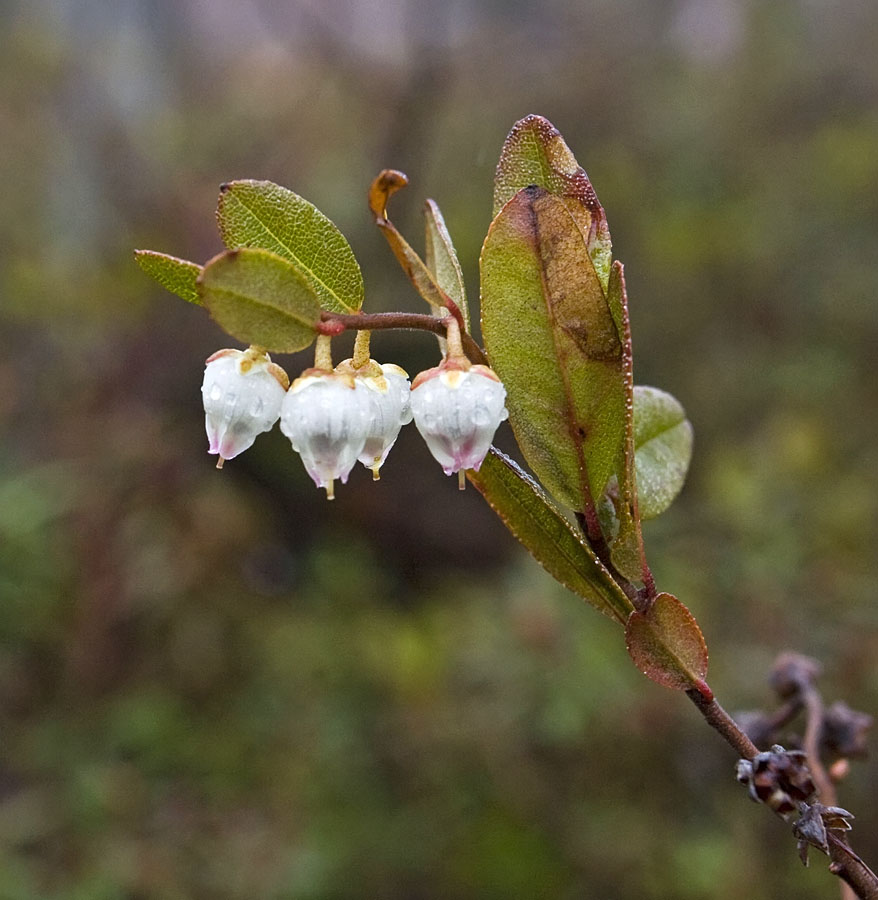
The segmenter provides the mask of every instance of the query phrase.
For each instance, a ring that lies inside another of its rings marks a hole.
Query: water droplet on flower
[[[483,406],[478,406],[472,412],[472,423],[478,427],[483,427],[489,424],[491,417],[488,411]]]

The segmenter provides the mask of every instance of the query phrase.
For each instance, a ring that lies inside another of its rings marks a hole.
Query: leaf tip
[[[139,267],[141,269],[149,275],[149,260],[152,254],[149,250],[135,249],[133,253],[133,258]]]
[[[557,128],[546,118],[538,114],[528,114],[514,123],[510,132],[510,137],[519,133],[527,129],[532,129],[538,132],[542,138],[548,139],[560,134]]]
[[[232,186],[232,182],[224,182],[220,184],[219,189],[221,194],[224,194],[230,190]]]

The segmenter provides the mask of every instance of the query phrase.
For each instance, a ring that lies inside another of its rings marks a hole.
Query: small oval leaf
[[[228,248],[255,247],[269,250],[288,260],[311,286],[322,308],[341,313],[356,313],[363,304],[364,286],[360,268],[348,242],[335,225],[311,203],[290,190],[268,181],[240,180],[222,184],[217,209],[217,220],[223,241]]]
[[[315,328],[320,316],[320,303],[311,286],[288,260],[269,251],[255,248],[224,251],[207,263],[198,282],[199,290],[203,301],[218,324],[232,336],[245,343],[258,345],[271,352],[295,352],[308,346],[317,337]]]
[[[538,484],[518,467],[516,463],[492,447],[478,471],[468,470],[467,476],[497,513],[510,531],[555,579],[603,613],[624,624],[633,607],[592,550],[555,506]]]
[[[634,439],[638,509],[642,519],[652,519],[667,509],[682,489],[691,459],[693,440],[693,430],[682,406],[672,395],[653,387],[634,386]]]
[[[709,691],[704,680],[708,669],[708,650],[700,628],[689,610],[673,595],[661,592],[646,612],[633,612],[629,617],[626,629],[626,645],[633,662],[641,672],[656,683],[677,690],[697,689],[704,694]]]
[[[202,301],[198,293],[196,282],[202,270],[197,264],[165,254],[149,250],[135,250],[135,258],[141,269],[153,278],[166,289],[190,303],[201,305]]]

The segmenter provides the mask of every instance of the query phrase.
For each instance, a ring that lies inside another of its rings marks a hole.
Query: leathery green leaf
[[[477,473],[469,469],[466,474],[512,533],[554,578],[603,613],[624,624],[633,608],[630,601],[613,580],[593,551],[556,507],[542,489],[509,458],[492,447]]]
[[[165,288],[188,302],[200,305],[202,300],[198,294],[196,282],[203,269],[197,264],[165,254],[149,250],[135,250],[135,258],[140,268]]]
[[[634,434],[638,506],[641,518],[648,519],[658,516],[668,508],[679,493],[685,480],[691,458],[693,439],[693,430],[682,406],[672,395],[653,387],[637,386],[634,390]]]
[[[461,266],[441,212],[435,201],[427,199],[424,211],[426,237],[425,262],[440,288],[457,304],[461,312],[468,332],[470,329],[470,320],[467,306],[464,280]],[[448,315],[446,310],[436,315]]]
[[[686,607],[674,595],[659,593],[647,611],[631,613],[626,628],[626,646],[635,665],[649,678],[659,684],[677,690],[696,689],[709,696],[710,690],[705,681],[708,667],[708,650],[702,633],[695,619]]]
[[[564,200],[535,185],[519,191],[497,215],[487,235],[481,254],[482,332],[490,362],[507,388],[507,405],[513,430],[527,462],[547,489],[561,504],[582,512],[601,497],[611,475],[617,470],[625,436],[624,347],[582,235]]]
[[[361,271],[348,242],[335,225],[311,203],[293,192],[269,181],[241,180],[222,184],[217,209],[217,220],[223,241],[228,248],[255,247],[271,251],[288,260],[315,292],[323,309],[343,313],[357,312],[362,307],[364,288]]]
[[[605,213],[585,171],[578,163],[558,130],[545,117],[530,115],[515,123],[505,141],[495,174],[494,195],[494,216],[523,188],[534,185],[564,199],[584,237],[588,250],[604,291],[607,290],[611,261],[611,240]]]
[[[653,387],[635,386],[633,390],[625,463],[615,502],[615,510],[618,520],[618,532],[611,545],[612,559],[617,569],[632,580],[640,579],[642,572],[642,538],[639,521],[657,517],[669,507],[680,491],[685,480],[692,452],[693,430],[680,403],[670,394]]]
[[[218,324],[232,336],[245,343],[258,345],[272,352],[295,352],[308,346],[317,337],[315,328],[320,316],[320,305],[312,286],[288,260],[267,250],[255,248],[243,248],[224,252],[207,263],[197,284],[203,301]]]
[[[612,558],[616,568],[630,579],[637,581],[643,577],[645,561],[635,473],[635,440],[633,364],[627,293],[622,263],[615,261],[612,266],[608,288],[608,305],[619,330],[623,345],[623,380],[625,400],[625,421],[624,438],[616,470],[615,499],[615,510],[618,521],[618,531],[611,545]]]

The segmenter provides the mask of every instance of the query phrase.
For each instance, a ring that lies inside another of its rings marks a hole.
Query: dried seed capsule
[[[345,483],[366,441],[370,426],[370,408],[368,396],[363,392],[355,389],[355,380],[349,376],[311,368],[294,381],[283,402],[281,410],[281,430],[290,440],[293,447],[301,456],[306,469],[318,487],[324,487],[330,500],[334,495],[334,479],[339,478]]]
[[[216,467],[221,468],[224,461],[235,457],[251,446],[259,434],[270,430],[278,419],[283,399],[290,382],[284,370],[272,362],[268,354],[258,349],[251,348],[246,351],[231,349],[220,350],[207,359],[202,388],[206,431],[209,441],[209,453],[220,456]]]
[[[487,453],[497,427],[508,415],[505,405],[506,390],[494,372],[488,366],[474,365],[465,369],[446,363],[421,373],[414,381],[411,396],[411,406],[415,423],[434,457],[440,464],[447,475],[466,469],[478,469]]]

